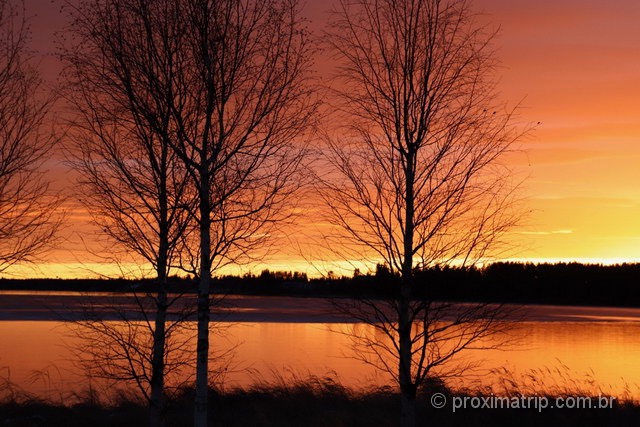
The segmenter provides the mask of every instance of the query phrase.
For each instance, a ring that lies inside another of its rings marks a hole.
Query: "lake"
[[[456,387],[500,384],[507,377],[521,382],[523,391],[535,391],[568,388],[640,399],[640,309],[588,307],[527,306],[523,317],[515,321],[512,333],[517,339],[514,344],[503,350],[471,350],[466,353],[467,360],[481,361],[484,369],[464,377],[448,380]],[[335,315],[326,300],[314,298],[264,297],[227,296],[226,307],[216,311],[214,330],[223,332],[211,334],[211,346],[217,352],[229,352],[227,371],[223,378],[225,387],[244,386],[281,377],[331,376],[347,386],[359,388],[389,383],[389,378],[354,358],[349,335],[342,333],[353,327],[368,328],[342,316]],[[85,345],[80,337],[70,334],[69,324],[65,319],[83,317],[82,304],[90,304],[107,314],[111,304],[117,304],[125,310],[136,311],[129,297],[95,293],[86,295],[70,292],[5,292],[0,292],[0,377],[18,389],[43,397],[55,399],[87,388],[87,379],[74,361],[73,351]],[[491,369],[508,370],[485,375]],[[110,321],[118,323],[115,315]]]

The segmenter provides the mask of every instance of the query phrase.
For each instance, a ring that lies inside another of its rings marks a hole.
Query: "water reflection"
[[[616,395],[630,392],[635,399],[640,398],[640,364],[640,324],[633,322],[522,322],[514,331],[520,339],[517,347],[507,350],[468,351],[467,357],[483,361],[483,367],[497,369],[506,367],[517,376],[538,376],[538,384],[550,388],[568,381],[599,387],[602,391]],[[374,384],[386,384],[389,378],[374,369],[350,357],[350,338],[334,331],[349,329],[353,324],[242,322],[238,323],[224,323],[225,335],[211,335],[212,346],[220,351],[236,348],[231,369],[224,376],[225,386],[246,386],[261,380],[268,381],[281,374],[291,372],[303,377],[309,374],[321,376],[334,373],[343,384],[359,388]],[[1,321],[0,326],[0,364],[2,376],[25,390],[43,397],[54,398],[64,393],[83,390],[88,385],[74,367],[69,346],[80,345],[79,338],[69,336],[65,323],[53,321]],[[484,384],[499,383],[500,379],[493,375],[474,379],[466,378],[458,380],[458,386],[470,385],[473,380]]]
[[[579,388],[586,389],[592,386],[592,391],[619,396],[627,394],[636,399],[640,398],[640,366],[637,362],[640,358],[640,324],[635,322],[582,322],[523,323],[519,327],[519,332],[523,339],[519,349],[507,352],[491,351],[485,355],[489,365],[500,366],[500,362],[517,373],[524,374],[531,370],[540,371],[538,381],[550,388],[556,386],[561,389],[564,382],[568,383],[568,388]]]

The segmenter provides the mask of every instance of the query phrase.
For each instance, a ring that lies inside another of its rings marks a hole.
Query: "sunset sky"
[[[511,233],[514,246],[511,258],[536,261],[576,260],[590,262],[616,262],[640,260],[640,28],[640,2],[633,0],[540,0],[532,1],[494,0],[477,0],[471,4],[483,15],[479,19],[501,29],[494,46],[502,63],[500,87],[501,97],[512,105],[521,104],[521,123],[540,123],[535,130],[522,144],[523,153],[513,157],[513,166],[518,175],[528,177],[522,191],[529,214],[524,225]],[[46,258],[36,271],[20,269],[12,271],[15,275],[62,276],[83,276],[110,271],[85,251],[81,232],[89,229],[86,214],[71,205],[70,226],[64,231],[66,243]],[[54,33],[64,27],[64,18],[60,11],[61,2],[53,0],[28,0],[27,9],[32,16],[33,44],[45,77],[53,84],[60,69],[55,56]],[[301,255],[290,250],[275,255],[265,263],[273,269],[292,269],[313,272]],[[306,0],[305,13],[315,28],[322,28],[331,1]],[[56,161],[48,165],[57,187],[70,188],[73,184],[73,177],[60,162]],[[319,71],[326,72],[321,56],[317,59]]]

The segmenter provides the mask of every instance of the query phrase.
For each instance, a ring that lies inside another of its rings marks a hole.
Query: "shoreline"
[[[0,321],[69,321],[87,319],[87,306],[91,313],[101,315],[106,320],[116,320],[121,319],[119,312],[124,312],[131,315],[134,320],[139,313],[139,308],[131,295],[100,293],[73,293],[65,290],[60,293],[49,291],[48,292],[0,293]],[[226,295],[222,304],[212,309],[212,320],[218,322],[297,323],[358,323],[353,318],[335,312],[330,299],[313,297]],[[640,308],[545,304],[503,304],[509,310],[513,309],[513,321],[518,323],[537,322],[594,323],[631,323],[640,325]],[[194,298],[186,295],[177,309],[186,309]]]

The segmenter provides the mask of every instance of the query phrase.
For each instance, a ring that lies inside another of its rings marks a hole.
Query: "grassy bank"
[[[353,391],[330,379],[312,378],[296,379],[227,390],[211,390],[211,426],[306,426],[397,426],[399,398],[391,389],[373,389],[366,391]],[[640,418],[640,406],[634,403],[616,402],[611,408],[559,409],[529,407],[516,409],[476,408],[485,399],[495,397],[490,394],[453,392],[437,384],[420,391],[417,402],[418,425],[475,426],[600,426],[604,425],[635,426]],[[34,426],[48,426],[137,427],[146,425],[145,406],[135,399],[122,396],[109,404],[101,404],[98,396],[93,392],[83,398],[76,396],[72,404],[53,403],[25,397],[19,399],[6,397],[0,404],[0,425],[17,427]],[[166,418],[168,426],[190,426],[192,414],[192,390],[184,389],[169,402]],[[436,409],[431,402],[435,393],[441,393],[446,402],[444,408]],[[451,409],[453,401],[460,404],[466,400],[468,408]],[[540,396],[555,402],[556,397],[570,397],[564,393],[562,396]],[[512,390],[510,398],[518,398],[518,393]],[[594,395],[592,401],[596,407],[598,398]]]

